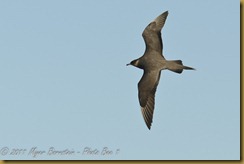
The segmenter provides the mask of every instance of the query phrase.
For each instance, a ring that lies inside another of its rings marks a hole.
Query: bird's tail
[[[172,61],[167,61],[167,70],[168,68],[171,72],[172,71],[176,73],[180,73],[179,74],[183,72],[184,68],[186,70],[194,70],[196,69],[186,66],[184,66],[181,60],[170,60]]]

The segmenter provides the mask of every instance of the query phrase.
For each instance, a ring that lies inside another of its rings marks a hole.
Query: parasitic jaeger
[[[145,42],[146,48],[143,56],[130,62],[127,66],[132,65],[136,67],[145,70],[142,77],[138,84],[138,96],[142,114],[145,122],[149,130],[150,130],[153,118],[154,109],[155,105],[155,93],[160,79],[161,71],[167,69],[176,73],[182,73],[184,69],[187,70],[194,70],[194,68],[188,67],[183,65],[181,60],[166,60],[162,53],[163,48],[163,44],[161,36],[161,31],[165,23],[166,19],[168,15],[168,11],[167,11],[160,15],[147,26],[144,30],[142,34]]]

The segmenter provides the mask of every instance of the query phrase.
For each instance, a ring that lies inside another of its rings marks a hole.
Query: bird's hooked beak
[[[127,64],[125,65],[127,66],[132,65],[129,63]]]

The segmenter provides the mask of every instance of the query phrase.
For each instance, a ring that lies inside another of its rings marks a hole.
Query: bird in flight
[[[155,105],[155,93],[160,79],[161,71],[167,69],[176,73],[181,73],[185,70],[193,70],[195,69],[187,66],[184,66],[181,60],[166,60],[162,53],[163,48],[163,44],[161,36],[161,31],[165,23],[166,19],[168,15],[168,10],[160,15],[147,26],[144,30],[142,34],[145,42],[146,48],[143,56],[130,62],[127,66],[130,65],[137,67],[144,70],[143,75],[138,84],[138,96],[142,114],[145,122],[149,130],[150,130],[153,118],[154,109]]]

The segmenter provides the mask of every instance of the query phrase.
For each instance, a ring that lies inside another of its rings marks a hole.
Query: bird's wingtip
[[[169,12],[168,10],[166,11],[162,14],[167,14],[168,16]]]
[[[146,127],[147,126],[150,131],[151,129],[151,124],[146,123]]]

